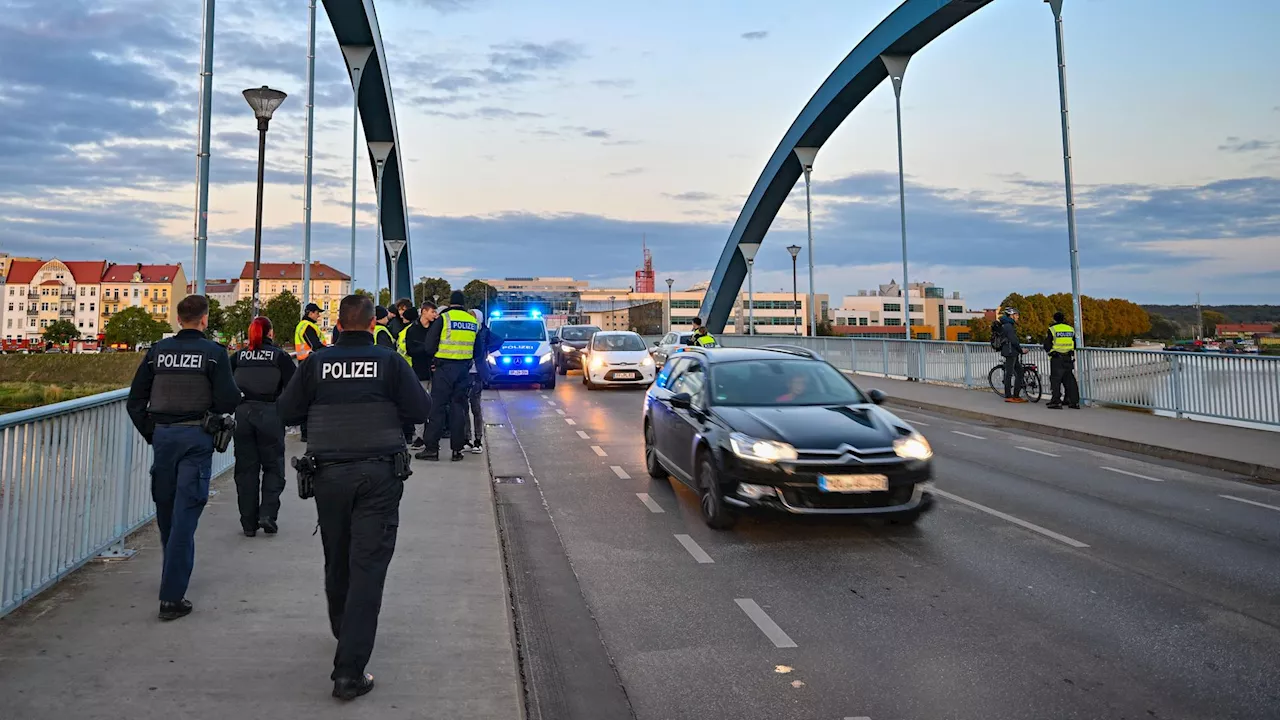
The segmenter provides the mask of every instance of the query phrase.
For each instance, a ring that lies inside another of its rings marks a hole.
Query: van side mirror
[[[883,391],[876,389],[872,389],[868,391],[868,398],[876,405],[882,405],[887,401],[888,397]]]

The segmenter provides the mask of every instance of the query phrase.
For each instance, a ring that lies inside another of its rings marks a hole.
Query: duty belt
[[[203,419],[193,419],[171,423],[157,423],[157,426],[162,427],[191,426],[203,426]]]

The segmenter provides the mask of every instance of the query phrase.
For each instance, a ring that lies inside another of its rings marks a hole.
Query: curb
[[[1270,484],[1280,484],[1280,468],[1160,446],[1022,420],[895,396],[890,398],[888,405],[894,405],[984,422],[997,426],[1016,428],[1041,434],[1079,441],[1163,459],[1185,463],[1241,475],[1258,482]]]

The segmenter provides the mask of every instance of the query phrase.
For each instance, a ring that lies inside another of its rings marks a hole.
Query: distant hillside
[[[1227,317],[1230,323],[1280,323],[1280,305],[1225,305],[1215,306],[1205,305],[1202,309],[1217,311]],[[1149,313],[1160,315],[1179,324],[1194,324],[1197,320],[1197,311],[1193,305],[1141,305]]]

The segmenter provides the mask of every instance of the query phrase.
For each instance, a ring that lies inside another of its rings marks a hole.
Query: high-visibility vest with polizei
[[[441,315],[442,323],[441,338],[436,358],[446,360],[469,360],[473,358],[475,341],[480,325],[471,313],[460,309],[450,309]]]
[[[709,333],[705,333],[700,335],[695,336],[695,341],[698,346],[703,347],[717,347],[717,342],[713,336]]]
[[[391,338],[391,334],[388,328],[384,325],[376,323],[374,331],[375,345],[378,345],[379,335],[382,334],[386,334],[391,340],[392,344],[396,344],[395,338]]]
[[[412,324],[405,326],[400,332],[397,339],[397,348],[398,352],[408,363],[412,367],[413,363],[412,359],[407,352],[407,346],[406,342],[407,332],[411,325]]]
[[[1053,340],[1051,352],[1065,354],[1074,351],[1075,347],[1075,331],[1072,326],[1065,324],[1055,324],[1049,328]]]
[[[317,337],[320,335],[320,329],[318,325],[306,318],[303,318],[296,327],[295,332],[294,343],[297,359],[300,361],[304,359],[314,350],[319,348],[312,348],[307,342],[305,338],[305,333],[308,328],[314,329]]]

